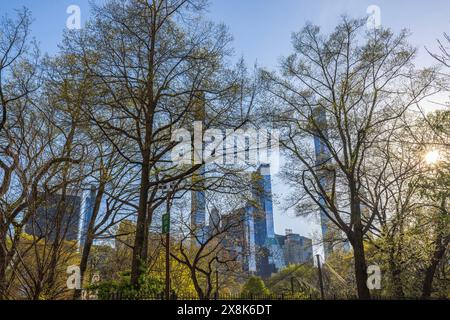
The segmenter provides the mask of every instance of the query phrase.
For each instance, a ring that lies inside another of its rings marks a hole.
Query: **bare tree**
[[[65,173],[72,164],[77,164],[82,156],[82,148],[74,139],[75,126],[74,122],[64,124],[56,116],[62,114],[54,109],[49,112],[49,106],[53,102],[43,92],[40,79],[39,56],[35,47],[28,38],[28,30],[30,17],[28,11],[24,10],[18,14],[17,22],[7,19],[2,22],[4,31],[1,36],[2,59],[0,64],[1,76],[0,86],[3,114],[3,119],[0,133],[1,147],[0,154],[1,172],[0,217],[0,293],[2,298],[8,297],[8,277],[14,276],[14,267],[18,257],[17,250],[21,241],[24,227],[35,217],[36,211],[48,196],[66,188],[72,181]],[[78,152],[78,157],[73,156]],[[57,256],[53,256],[54,262]]]
[[[175,226],[173,239],[174,243],[173,248],[170,253],[172,258],[189,269],[192,282],[197,293],[199,299],[204,300],[211,299],[218,289],[214,283],[216,272],[220,272],[221,277],[230,277],[236,272],[244,272],[242,263],[246,257],[248,248],[247,248],[243,238],[245,227],[246,218],[245,214],[221,213],[217,212],[212,224],[201,226],[196,226],[191,224],[189,215],[182,208],[172,219]],[[241,251],[236,251],[237,248],[241,248]]]
[[[396,35],[383,27],[366,33],[364,29],[365,21],[348,19],[344,17],[333,33],[327,36],[321,34],[319,27],[308,25],[300,32],[293,34],[294,54],[282,61],[282,75],[263,72],[272,104],[282,104],[271,113],[272,121],[283,130],[281,144],[292,159],[299,162],[297,168],[297,188],[302,189],[336,227],[343,231],[353,247],[355,272],[358,296],[363,299],[371,298],[366,283],[366,261],[363,243],[364,236],[371,227],[374,217],[364,209],[363,194],[361,188],[362,166],[369,150],[381,135],[384,125],[402,116],[406,110],[429,93],[432,72],[424,71],[419,79],[411,64],[416,51],[408,45],[406,30]],[[310,143],[312,137],[317,137],[323,149],[317,159]],[[324,175],[328,181],[324,183]]]
[[[128,170],[139,173],[136,192],[138,196],[136,237],[133,249],[132,270],[132,284],[138,286],[139,264],[147,261],[148,228],[151,224],[154,210],[159,204],[157,186],[191,175],[201,167],[201,162],[186,168],[178,168],[178,172],[168,175],[162,180],[158,178],[158,171],[172,166],[168,160],[171,150],[180,142],[171,140],[173,130],[182,127],[192,128],[193,122],[200,116],[194,111],[199,103],[205,104],[205,122],[224,121],[230,108],[235,106],[236,99],[229,98],[230,94],[239,93],[239,77],[225,66],[224,59],[229,53],[228,45],[230,38],[224,27],[203,21],[199,16],[204,6],[203,1],[169,0],[154,1],[132,0],[126,2],[110,1],[99,7],[94,7],[94,18],[83,33],[66,39],[66,51],[82,56],[82,63],[87,69],[99,95],[94,108],[88,111],[92,120],[128,165]],[[221,101],[225,105],[218,108],[217,101]]]
[[[366,237],[377,249],[379,253],[385,255],[390,277],[389,286],[392,290],[392,294],[399,299],[405,297],[405,287],[404,274],[413,257],[417,253],[409,248],[411,241],[407,238],[418,210],[426,204],[420,198],[420,182],[424,169],[424,162],[421,156],[422,151],[420,145],[404,139],[410,134],[410,128],[415,116],[409,115],[404,118],[400,119],[390,124],[390,129],[386,130],[387,136],[383,139],[374,143],[372,149],[362,165],[363,176],[361,183],[364,196],[361,199],[367,209],[371,211],[375,218]]]

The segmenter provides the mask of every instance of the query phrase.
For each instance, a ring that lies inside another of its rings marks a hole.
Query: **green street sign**
[[[169,233],[170,229],[170,217],[168,213],[162,215],[162,233],[165,234]]]

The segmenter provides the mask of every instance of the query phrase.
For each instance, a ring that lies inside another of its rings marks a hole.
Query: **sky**
[[[436,51],[436,39],[442,39],[443,32],[450,31],[450,0],[413,0],[409,1],[399,0],[368,1],[364,0],[316,0],[312,1],[298,0],[212,0],[206,14],[210,20],[227,25],[234,38],[233,46],[237,57],[244,57],[249,65],[255,64],[270,69],[276,69],[281,57],[289,55],[292,51],[290,39],[292,32],[299,31],[308,21],[318,25],[326,32],[330,32],[343,14],[353,17],[366,17],[368,6],[375,5],[380,8],[380,21],[382,25],[389,27],[396,31],[406,28],[413,32],[410,41],[420,50],[415,64],[422,68],[435,63],[424,48]],[[24,6],[30,9],[34,17],[33,34],[39,42],[43,51],[52,54],[57,53],[57,46],[61,38],[69,15],[66,11],[70,5],[78,5],[81,10],[81,20],[83,24],[89,17],[89,0],[0,0],[0,15],[12,15],[15,9]],[[276,197],[280,199],[274,209],[275,233],[284,234],[284,229],[289,229],[308,237],[319,231],[316,219],[294,218],[292,212],[284,212],[281,198],[286,191],[281,180],[275,177],[273,189]],[[92,0],[97,3],[102,0]]]

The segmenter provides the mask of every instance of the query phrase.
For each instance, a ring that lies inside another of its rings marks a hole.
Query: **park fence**
[[[307,295],[307,294],[290,293],[278,294],[254,295],[250,294],[246,295],[240,294],[213,294],[211,297],[200,299],[198,295],[178,295],[174,293],[171,293],[170,300],[189,300],[193,301],[200,300],[227,300],[231,301],[236,300],[246,300],[255,301],[259,300],[274,301],[279,300],[298,301],[305,300],[303,301],[320,300],[320,296],[312,294]],[[165,300],[165,293],[152,294],[134,294],[132,295],[121,292],[111,292],[107,294],[103,294],[101,300]],[[394,297],[376,295],[372,295],[371,300],[420,300],[420,297],[405,297],[401,299]],[[356,300],[358,299],[356,295],[348,295],[340,296],[331,294],[325,296],[325,300]],[[83,293],[83,299],[88,300],[99,300],[95,292],[91,291]],[[430,300],[448,300],[448,297],[434,297]]]
[[[179,295],[172,293],[170,296],[170,300],[271,300],[269,301],[278,300],[315,300],[318,298],[312,295],[284,294],[274,294],[256,295],[248,294],[250,295],[236,294],[219,294],[221,295],[214,294],[210,297],[201,299],[198,295]],[[102,296],[102,300],[166,300],[164,293],[154,294],[155,295],[143,294],[134,294],[132,295],[121,292],[112,292]],[[86,300],[98,300],[98,299],[95,293],[91,292],[92,293],[84,295]]]

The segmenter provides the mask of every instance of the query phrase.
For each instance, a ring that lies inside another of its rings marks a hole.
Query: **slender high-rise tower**
[[[218,209],[214,207],[211,211],[210,213],[209,220],[209,228],[212,233],[215,230],[220,230],[221,216]]]
[[[191,227],[197,238],[201,243],[203,242],[207,232],[206,228],[206,206],[204,186],[204,169],[200,169],[199,172],[195,173],[192,178],[193,185],[193,189],[191,192]]]
[[[255,243],[257,254],[257,273],[264,277],[269,276],[284,264],[282,254],[279,253],[281,249],[276,240],[274,229],[273,206],[270,168],[270,164],[262,164],[252,176],[252,192],[255,205],[253,217],[255,237]]]
[[[264,164],[259,167],[257,174],[257,181],[258,188],[256,191],[257,197],[259,197],[259,201],[262,209],[265,214],[266,234],[265,240],[269,239],[273,239],[275,237],[274,226],[273,211],[272,190],[271,185],[270,164]]]
[[[87,234],[90,221],[92,218],[94,208],[96,193],[96,189],[94,185],[91,185],[91,187],[87,196],[85,199],[83,212],[82,217],[82,223],[80,241],[80,246],[83,247],[87,237]]]
[[[332,162],[331,158],[331,154],[329,149],[320,136],[316,135],[314,137],[315,154],[316,158],[315,165],[316,163],[316,171],[322,188],[327,192],[331,191],[333,180],[332,172],[325,169]],[[327,259],[333,249],[333,225],[323,208],[320,208],[320,213],[322,237],[323,242],[325,259]],[[327,138],[327,122],[325,110],[322,108],[316,108],[313,115],[314,119],[321,130],[322,134],[325,134],[325,138]],[[325,200],[323,196],[319,194],[319,202],[322,206],[326,206]]]
[[[204,164],[202,164],[200,168],[192,175],[191,208],[191,227],[197,239],[195,239],[194,243],[199,241],[203,242],[207,233],[206,226],[206,212],[205,189],[204,183],[205,173]],[[193,105],[193,118],[195,122],[199,122],[203,126],[205,119],[205,101],[202,94]],[[193,166],[196,158],[203,159],[203,143],[202,132],[199,132],[200,136],[193,139],[195,148],[193,153],[197,152],[200,154],[194,154]]]

